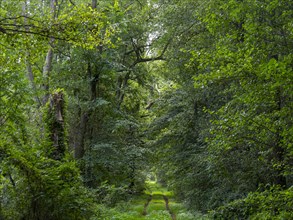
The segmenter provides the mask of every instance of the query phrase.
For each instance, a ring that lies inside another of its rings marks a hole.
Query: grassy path
[[[147,209],[149,205],[150,201],[151,203],[152,198],[151,194],[148,199],[147,200],[147,201],[144,206],[144,210],[142,214],[144,216],[148,215],[147,214]]]
[[[169,213],[170,217],[170,219],[175,220],[176,220],[176,215],[171,209],[169,204],[169,200],[168,196],[172,196],[172,194],[160,186],[155,182],[153,182],[149,181],[147,184],[147,189],[145,192],[146,194],[150,194],[150,198],[145,205],[144,216],[145,214],[146,216],[148,207],[150,204],[151,202],[151,205],[149,209],[154,208],[155,211],[166,211]]]
[[[147,184],[147,188],[144,194],[136,197],[132,198],[129,202],[121,204],[121,206],[111,210],[111,214],[104,218],[104,220],[205,220],[209,219],[199,214],[195,216],[190,213],[186,210],[182,204],[176,202],[173,196],[172,192],[169,191],[155,182],[149,181]]]
[[[172,211],[169,206],[169,201],[168,197],[164,195],[163,197],[165,201],[166,205],[166,209],[169,213],[171,216],[172,220],[176,220],[176,214],[172,212]]]

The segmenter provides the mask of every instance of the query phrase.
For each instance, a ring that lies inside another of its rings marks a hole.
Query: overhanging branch
[[[167,60],[164,57],[164,55],[168,48],[173,38],[170,38],[165,45],[160,55],[153,57],[149,57],[143,58],[141,55],[141,47],[135,45],[133,40],[132,43],[134,48],[133,52],[134,51],[136,55],[136,60],[130,65],[130,69],[134,67],[138,64],[140,63],[153,61],[162,60],[162,61]]]

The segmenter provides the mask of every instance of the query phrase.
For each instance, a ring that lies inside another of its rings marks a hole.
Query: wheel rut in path
[[[165,201],[166,206],[166,210],[168,211],[171,216],[172,220],[176,220],[176,216],[175,213],[172,212],[169,206],[169,200],[167,196],[163,195],[163,197]]]
[[[148,199],[147,200],[147,201],[144,206],[144,209],[142,215],[146,216],[147,214],[147,209],[149,205],[149,203],[150,203],[152,199],[152,195],[150,195]]]
[[[172,219],[172,220],[176,220],[176,216],[175,213],[172,212],[169,205],[169,200],[167,196],[163,195],[161,195],[163,198],[165,202],[165,207],[167,211],[168,211]],[[147,213],[147,209],[153,198],[152,195],[150,195],[147,200],[145,204],[144,205],[144,209],[142,213],[143,216],[145,216],[149,213]]]

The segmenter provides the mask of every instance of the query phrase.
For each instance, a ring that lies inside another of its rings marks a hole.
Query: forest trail
[[[125,203],[121,204],[120,208],[116,208],[114,213],[110,216],[103,218],[105,220],[115,219],[116,220],[205,220],[209,219],[200,213],[194,213],[192,214],[184,208],[183,204],[176,202],[173,196],[173,193],[160,185],[160,184],[154,181],[147,181],[146,185],[146,189],[143,194],[135,196],[129,201]]]
[[[166,211],[169,213],[170,217],[170,219],[175,220],[176,220],[176,215],[171,209],[169,204],[169,200],[168,196],[171,196],[172,194],[171,192],[167,191],[157,183],[155,182],[149,181],[147,184],[147,189],[145,192],[145,193],[150,195],[149,196],[144,206],[144,209],[142,214],[146,217],[148,213],[148,209],[151,210],[153,209],[157,211]]]
[[[168,197],[164,195],[163,197],[165,201],[166,205],[166,210],[170,213],[172,220],[176,220],[176,214],[172,212],[172,211],[169,206],[169,201]]]

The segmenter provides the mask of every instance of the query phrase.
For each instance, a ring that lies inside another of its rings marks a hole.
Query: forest
[[[293,1],[289,0],[14,0],[0,0],[0,220],[146,220],[247,219],[280,220],[293,219],[293,54]]]

